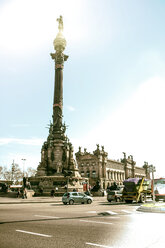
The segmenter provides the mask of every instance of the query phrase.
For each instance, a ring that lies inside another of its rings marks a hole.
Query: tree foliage
[[[14,182],[12,183],[19,184],[20,181],[22,181],[23,175],[23,173],[19,165],[15,163],[12,163],[11,167],[9,168],[8,168],[5,166],[0,166],[0,179],[10,180]],[[24,176],[27,177],[35,176],[36,170],[31,167],[28,167],[26,171],[24,172]]]

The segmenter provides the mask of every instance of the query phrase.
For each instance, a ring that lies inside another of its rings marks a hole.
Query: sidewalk
[[[146,203],[140,206],[137,210],[138,211],[144,212],[159,213],[165,213],[165,202],[156,202],[155,205],[152,201],[151,203]]]

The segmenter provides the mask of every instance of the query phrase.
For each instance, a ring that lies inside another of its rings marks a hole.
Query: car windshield
[[[64,196],[69,196],[70,194],[69,193],[65,193]]]
[[[76,192],[71,194],[74,196],[77,196],[77,193]]]

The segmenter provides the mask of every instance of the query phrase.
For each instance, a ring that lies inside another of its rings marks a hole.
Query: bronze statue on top
[[[58,19],[57,17],[57,20],[59,24],[58,26],[59,32],[63,31],[63,19],[61,15]]]

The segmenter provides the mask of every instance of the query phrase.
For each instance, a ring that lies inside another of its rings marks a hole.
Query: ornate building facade
[[[98,144],[97,149],[91,153],[87,152],[87,148],[86,150],[85,148],[83,153],[80,146],[79,151],[75,154],[78,165],[79,171],[82,177],[90,179],[89,180],[89,184],[92,186],[96,185],[98,181],[102,189],[106,189],[110,186],[115,182],[119,185],[122,185],[124,180],[130,177],[143,177],[150,178],[150,175],[148,169],[148,164],[145,162],[143,167],[140,167],[136,166],[136,162],[133,160],[133,156],[128,156],[127,158],[125,152],[124,154],[124,158],[119,161],[108,159],[108,153],[104,151],[104,147],[102,145],[101,150]]]

